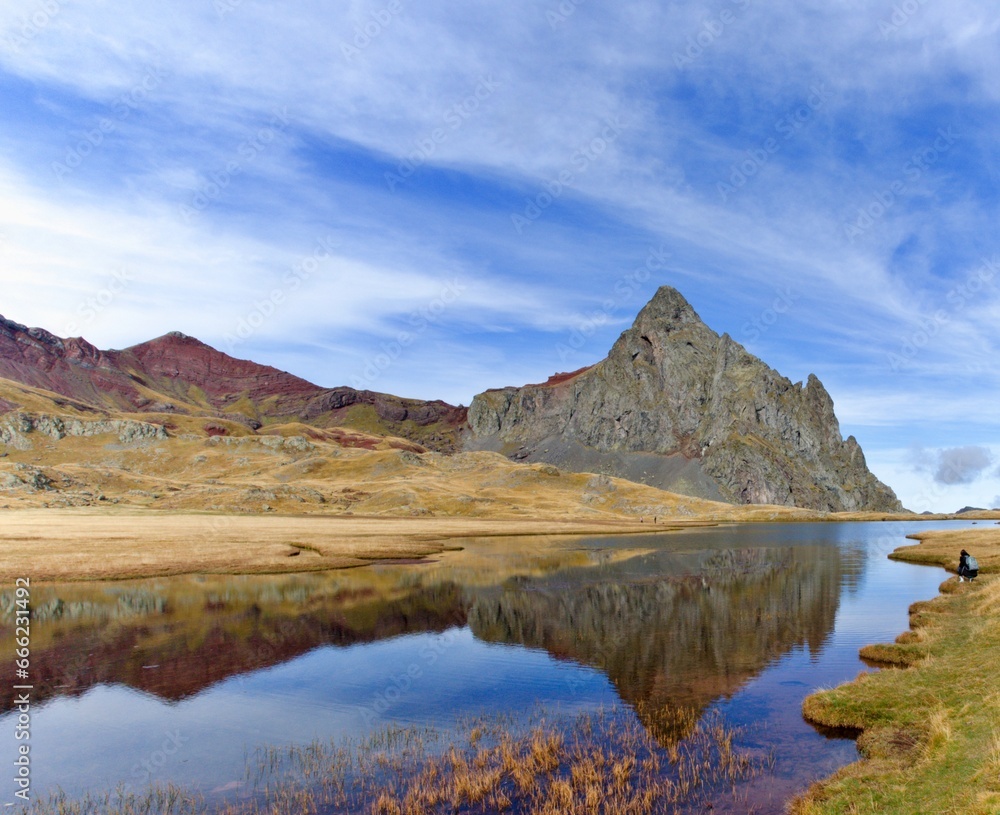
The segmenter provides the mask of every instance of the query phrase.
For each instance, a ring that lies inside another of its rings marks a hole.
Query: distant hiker
[[[975,557],[971,556],[966,550],[961,549],[958,572],[960,582],[964,582],[964,578],[968,578],[971,583],[978,575],[978,563]]]

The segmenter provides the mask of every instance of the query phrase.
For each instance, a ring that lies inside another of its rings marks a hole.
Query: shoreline
[[[930,812],[993,815],[1000,810],[1000,739],[992,724],[1000,719],[1000,679],[994,670],[1000,657],[1000,568],[1000,528],[986,527],[980,530],[935,530],[907,535],[920,543],[898,547],[888,558],[920,565],[936,565],[955,572],[959,550],[966,546],[980,559],[980,577],[972,584],[950,576],[940,585],[937,597],[910,605],[910,627],[889,644],[871,644],[860,649],[860,657],[883,666],[877,673],[863,672],[851,682],[807,696],[803,704],[803,717],[814,725],[855,730],[861,759],[818,781],[789,804],[791,815],[831,815],[835,813],[897,813]]]
[[[114,512],[73,509],[23,509],[5,513],[0,533],[0,581],[26,577],[38,582],[80,582],[134,579],[199,574],[230,574],[241,575],[302,573],[360,567],[386,561],[421,560],[461,547],[461,541],[474,538],[585,537],[608,535],[648,535],[718,525],[714,520],[688,519],[664,521],[656,524],[622,521],[557,519],[398,518],[335,515],[245,515],[147,510]]]
[[[391,560],[425,560],[448,550],[462,549],[462,541],[469,538],[584,537],[607,535],[650,535],[730,524],[757,523],[820,523],[964,520],[968,518],[852,513],[789,512],[784,507],[746,506],[728,512],[658,519],[656,523],[619,518],[418,516],[354,515],[326,513],[222,513],[209,511],[124,508],[19,508],[0,511],[0,581],[28,577],[38,582],[121,580],[196,574],[289,574],[354,568]]]

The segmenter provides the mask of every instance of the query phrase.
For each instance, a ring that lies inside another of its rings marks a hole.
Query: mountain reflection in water
[[[123,582],[32,586],[31,656],[33,793],[39,798],[60,787],[72,796],[125,784],[174,783],[215,798],[248,795],[247,760],[261,746],[291,747],[369,737],[391,727],[431,728],[445,737],[472,722],[526,716],[553,726],[604,711],[641,725],[669,753],[701,714],[736,728],[738,749],[770,770],[731,789],[742,809],[725,809],[724,795],[710,799],[716,811],[750,811],[778,815],[792,795],[858,757],[853,741],[828,738],[802,721],[801,701],[813,689],[849,680],[864,668],[857,651],[865,643],[890,640],[906,627],[909,604],[935,595],[944,570],[893,562],[884,557],[913,531],[913,522],[746,525],[617,538],[482,538],[424,563],[390,563],[339,572],[270,576],[194,576]],[[0,599],[0,669],[14,674],[13,594],[8,588]],[[14,701],[10,686],[0,688],[0,732],[13,733]],[[14,740],[0,740],[0,762],[13,760]],[[168,753],[161,746],[176,735],[185,749]],[[960,522],[941,522],[922,528],[963,528]]]
[[[123,684],[172,702],[185,699],[229,677],[281,664],[322,645],[345,646],[467,625],[480,640],[541,648],[560,660],[570,660],[605,672],[625,702],[701,709],[720,696],[730,695],[771,661],[798,645],[817,650],[832,629],[843,582],[862,566],[838,547],[825,545],[672,552],[640,539],[648,548],[605,547],[600,539],[546,547],[541,555],[525,540],[512,552],[510,543],[485,542],[470,557],[459,553],[431,564],[382,566],[336,573],[261,577],[206,576],[95,584],[38,585],[33,591],[32,660],[36,704],[56,696],[76,696],[99,684]],[[13,637],[3,637],[0,670],[13,674]],[[12,710],[13,692],[8,685],[0,690],[2,711]],[[12,598],[0,596],[5,612]]]
[[[641,711],[648,707],[689,707],[700,710],[721,696],[731,695],[750,677],[797,645],[818,651],[833,628],[846,565],[840,548],[825,546],[804,546],[795,548],[712,551],[686,557],[657,553],[598,569],[570,571],[551,578],[512,581],[502,589],[480,590],[468,611],[473,634],[485,640],[544,648],[549,654],[598,668],[612,680],[622,699]]]

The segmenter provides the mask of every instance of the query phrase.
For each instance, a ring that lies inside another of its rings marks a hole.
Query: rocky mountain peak
[[[140,344],[131,348],[144,346],[165,347],[210,348],[213,347],[203,342],[197,338],[175,330],[166,333],[160,336]]]
[[[648,325],[655,326],[660,330],[668,332],[695,324],[704,325],[699,316],[690,304],[678,290],[670,286],[663,285],[659,288],[651,299],[638,314],[635,323],[635,327],[642,327]]]
[[[27,332],[28,328],[26,326],[6,318],[2,315],[0,315],[0,330],[10,333],[20,331]]]
[[[518,460],[545,461],[569,469],[603,472],[686,494],[741,503],[771,503],[825,510],[900,510],[897,497],[868,471],[856,442],[842,439],[832,399],[818,378],[811,375],[804,386],[781,376],[727,335],[714,333],[676,289],[663,285],[640,312],[631,328],[623,332],[603,361],[564,382],[491,391],[477,396],[469,409],[470,448],[496,450]]]

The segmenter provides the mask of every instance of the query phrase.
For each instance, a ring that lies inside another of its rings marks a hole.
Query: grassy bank
[[[897,666],[875,673],[864,673],[849,684],[807,697],[803,710],[807,719],[821,725],[862,730],[858,743],[864,759],[816,785],[791,808],[794,815],[858,815],[865,813],[996,815],[1000,807],[1000,641],[1000,529],[920,533],[921,544],[897,549],[891,557],[909,562],[941,565],[954,570],[962,547],[976,555],[983,571],[975,583],[960,583],[953,577],[942,584],[940,597],[911,606],[911,629],[901,634],[894,644],[871,646],[861,650],[864,657]]]
[[[903,546],[888,556],[893,559],[914,563],[930,565],[939,565],[952,571],[957,571],[960,551],[964,548],[976,557],[984,574],[1000,574],[1000,526],[992,525],[977,529],[919,532],[907,537],[919,541],[919,545]]]

